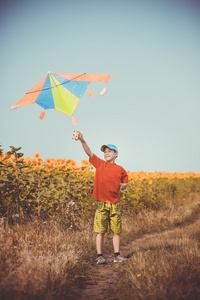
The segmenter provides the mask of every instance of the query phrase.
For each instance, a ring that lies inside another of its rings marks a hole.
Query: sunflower
[[[9,162],[14,163],[15,163],[16,160],[14,156],[13,155],[9,158]]]
[[[58,160],[60,161],[60,166],[65,166],[66,164],[66,159],[65,158],[63,159]]]
[[[91,166],[90,162],[84,159],[81,160],[81,165],[84,167],[90,167]]]
[[[40,159],[39,161],[38,159],[36,166],[41,168],[42,167],[44,163],[42,159]]]
[[[3,159],[4,158],[6,153],[2,152],[0,155],[1,159]]]
[[[56,167],[58,166],[58,163],[56,159],[51,159],[52,161],[51,162],[51,166]]]
[[[85,171],[87,168],[88,167],[82,166],[81,169],[81,171]]]
[[[34,154],[34,158],[36,159],[40,159],[40,157],[41,157],[39,152],[38,152]]]
[[[72,160],[67,160],[67,165],[71,168],[73,168],[77,166],[77,162],[76,161],[71,159]]]
[[[82,171],[82,168],[78,166],[73,167],[73,169],[78,173]]]
[[[46,158],[45,163],[45,164],[50,166],[52,162],[52,159],[50,158]]]
[[[37,160],[36,159],[32,159],[32,164],[35,168],[37,165]]]

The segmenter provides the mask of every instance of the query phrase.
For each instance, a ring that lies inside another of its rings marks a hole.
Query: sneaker
[[[116,257],[114,257],[114,262],[122,262],[127,260],[127,258],[122,257],[124,256],[119,255]]]
[[[106,262],[104,258],[102,257],[104,256],[100,256],[96,259],[97,263],[98,264],[100,265],[101,264],[106,264]]]

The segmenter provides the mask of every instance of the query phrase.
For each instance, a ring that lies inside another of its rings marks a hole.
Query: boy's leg
[[[120,236],[119,234],[115,234],[113,235],[113,239],[114,255],[114,262],[122,262],[127,260],[127,258],[125,258],[121,255],[120,254]]]
[[[96,240],[96,244],[97,254],[102,254],[103,247],[104,237],[104,233],[97,233]]]
[[[114,262],[121,262],[127,260],[127,259],[121,256],[120,253],[120,241],[121,225],[121,216],[120,207],[118,203],[114,204],[112,204],[112,207],[110,215],[110,228],[113,233],[113,238],[114,256]]]
[[[102,254],[103,249],[103,245],[105,232],[107,232],[108,222],[108,212],[106,207],[106,203],[99,201],[97,203],[97,207],[95,215],[94,224],[94,231],[97,233],[96,238],[97,260],[97,264],[105,264],[106,262],[104,258],[103,257],[103,252]]]
[[[113,243],[114,253],[119,253],[120,251],[120,234],[113,234]]]

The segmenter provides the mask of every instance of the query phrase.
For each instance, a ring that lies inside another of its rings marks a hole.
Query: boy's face
[[[112,163],[114,163],[116,158],[117,158],[118,155],[117,152],[114,152],[116,151],[109,149],[107,146],[104,151],[104,158],[107,162]]]

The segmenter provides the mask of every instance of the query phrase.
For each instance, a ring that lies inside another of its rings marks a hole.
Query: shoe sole
[[[114,260],[115,263],[122,262],[128,261],[126,260],[122,260],[118,261]]]

